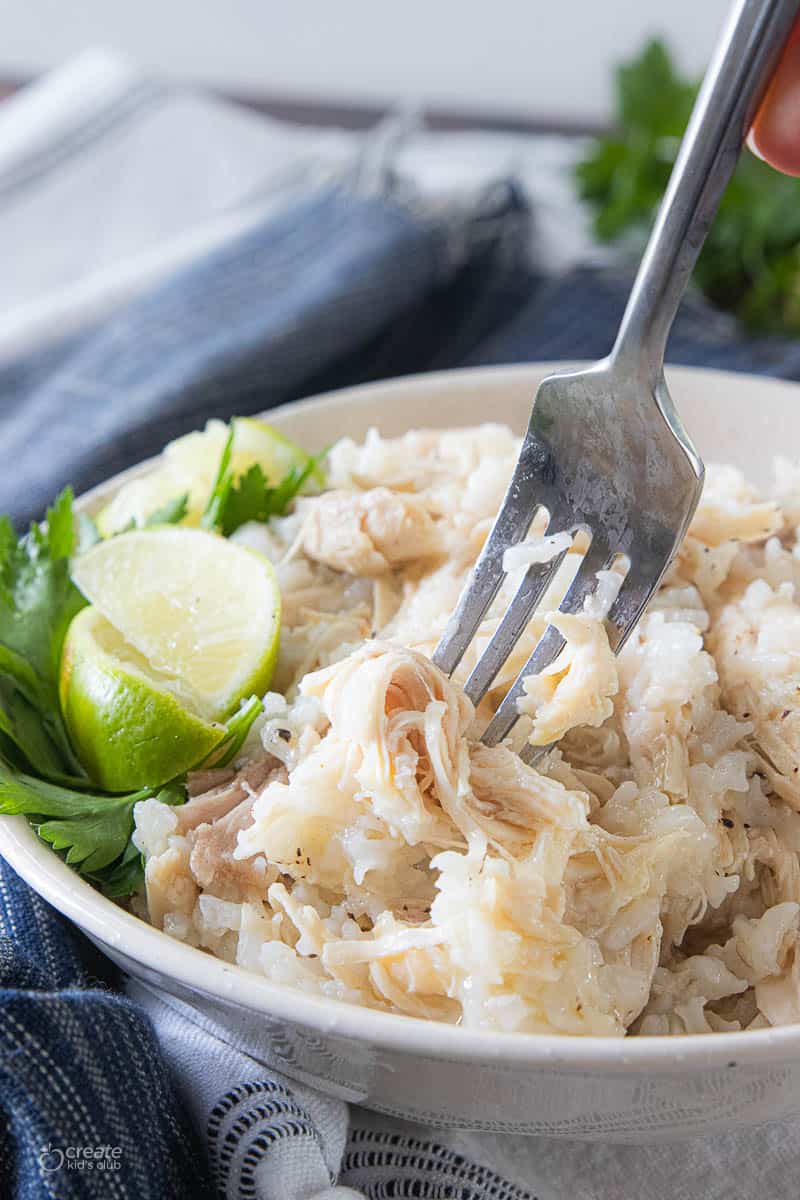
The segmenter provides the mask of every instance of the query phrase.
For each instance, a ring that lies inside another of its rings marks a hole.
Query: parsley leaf
[[[744,154],[722,200],[695,269],[694,280],[714,305],[734,313],[750,329],[793,334],[800,332],[800,181],[777,173],[752,155]],[[638,57],[618,68],[616,79],[616,129],[610,134],[594,141],[585,159],[575,168],[579,192],[593,208],[595,232],[602,241],[625,237],[643,240],[666,187],[698,87],[678,73],[663,42],[652,41]]]

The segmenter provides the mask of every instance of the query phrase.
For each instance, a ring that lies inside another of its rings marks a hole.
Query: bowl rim
[[[800,1024],[726,1033],[621,1038],[557,1034],[519,1033],[467,1028],[370,1008],[318,995],[272,981],[178,941],[125,910],[93,888],[38,839],[24,816],[0,816],[0,852],[13,869],[41,896],[104,947],[213,1000],[286,1021],[326,1035],[366,1043],[385,1050],[437,1059],[511,1067],[527,1066],[566,1072],[598,1069],[603,1073],[638,1074],[656,1069],[663,1074],[778,1062],[800,1056]],[[333,407],[355,396],[425,390],[432,385],[533,380],[564,364],[547,362],[485,368],[463,368],[372,382],[283,405],[264,416]],[[796,383],[710,368],[670,367],[667,375],[711,378],[778,391],[797,391]],[[106,481],[79,498],[78,507],[91,512],[125,481],[150,469],[157,458],[150,458]]]

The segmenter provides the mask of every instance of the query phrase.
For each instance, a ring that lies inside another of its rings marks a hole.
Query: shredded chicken
[[[307,510],[303,530],[303,549],[309,558],[338,570],[370,577],[383,574],[398,565],[440,554],[442,549],[434,523],[423,507],[410,498],[401,497],[384,488],[376,488],[363,493],[332,491],[304,502]]]
[[[189,869],[188,846],[168,846],[161,854],[149,856],[145,870],[148,910],[151,922],[159,928],[164,928],[166,915],[191,917],[198,895],[198,888]]]
[[[191,849],[189,861],[189,870],[196,883],[203,889],[212,889],[216,893],[230,886],[263,890],[266,877],[266,864],[263,859],[238,860],[234,857],[239,833],[252,823],[253,798],[248,796],[227,813],[210,823],[199,825],[190,841]]]
[[[711,464],[707,469],[703,495],[692,523],[690,534],[708,547],[715,547],[734,539],[738,542],[756,542],[764,540],[781,529],[784,520],[776,502],[763,500],[735,468]]]
[[[547,745],[560,739],[571,728],[584,725],[599,726],[613,713],[612,697],[618,692],[617,666],[602,623],[585,614],[569,615],[556,612],[547,614],[547,621],[565,640],[566,646],[551,665],[539,674],[526,677],[524,681],[524,696],[517,702],[520,713],[533,716],[533,725],[529,738],[532,745]]]
[[[221,769],[196,772],[189,776],[189,801],[176,810],[179,831],[183,833],[222,818],[262,786],[268,778],[285,773],[282,763],[272,755],[267,755],[248,763],[238,772]],[[198,790],[204,784],[206,790]]]

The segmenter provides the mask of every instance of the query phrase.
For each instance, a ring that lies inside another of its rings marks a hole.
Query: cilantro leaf
[[[220,515],[220,532],[226,537],[241,525],[250,520],[266,521],[271,514],[269,510],[270,488],[260,464],[253,464],[228,491],[225,503]]]
[[[79,820],[74,818],[48,820],[36,826],[38,835],[58,850],[66,850],[65,861],[71,865],[79,865],[83,871],[91,873],[109,865],[124,853],[131,837],[133,825],[132,803],[124,805],[112,804],[99,811],[88,811],[82,814]]]
[[[732,312],[750,329],[793,334],[800,332],[800,181],[779,174],[752,155],[743,155],[720,205],[695,269],[694,280],[715,306]],[[618,68],[616,79],[616,127],[612,133],[594,141],[586,157],[575,167],[579,192],[593,209],[595,232],[602,241],[625,237],[643,240],[666,187],[697,90],[696,84],[679,75],[663,42],[653,41],[634,59]]]
[[[233,484],[233,473],[231,467],[231,463],[234,433],[234,423],[233,420],[221,455],[216,474],[206,506],[201,517],[201,527],[213,531],[221,525],[221,515],[223,511]]]
[[[12,554],[17,544],[17,538],[9,517],[4,515],[0,517],[0,567],[8,560]]]
[[[227,537],[248,521],[268,521],[271,517],[284,515],[311,475],[318,472],[323,455],[310,457],[303,467],[292,466],[275,486],[270,485],[260,464],[254,464],[236,481],[229,466],[230,457],[224,451],[216,481],[201,521],[203,528],[214,530]]]
[[[639,130],[649,137],[662,137],[679,138],[688,121],[696,93],[695,85],[679,77],[665,44],[659,40],[654,39],[647,43],[640,57],[618,67],[616,78],[616,95],[620,121],[626,130]]]
[[[119,860],[104,868],[87,873],[92,880],[106,896],[113,899],[127,897],[141,890],[144,883],[144,858],[133,841],[129,841],[127,847]]]
[[[0,519],[0,747],[13,758],[21,758],[29,766],[47,777],[78,780],[86,776],[72,749],[61,716],[58,697],[58,670],[64,638],[72,618],[87,603],[70,578],[69,559],[77,541],[72,506],[72,490],[66,488],[48,511],[46,527],[32,524],[29,533],[18,540],[7,518]]]
[[[275,485],[270,484],[260,464],[255,463],[237,478],[232,467],[232,458],[235,424],[234,418],[222,452],[212,488],[200,523],[203,528],[228,536],[248,521],[268,521],[271,517],[284,515],[292,502],[312,475],[322,480],[321,464],[327,454],[327,449],[315,456],[308,456],[303,465],[292,465],[282,479]]]
[[[256,696],[252,696],[227,723],[227,733],[220,743],[215,747],[205,765],[210,767],[227,765],[235,759],[241,748],[254,722],[263,711],[263,704]]]
[[[68,487],[61,492],[47,512],[46,517],[46,533],[34,524],[31,529],[31,535],[37,539],[41,539],[47,549],[51,560],[69,559],[74,550],[76,539],[75,524],[72,505],[74,500],[72,489]]]
[[[53,780],[64,782],[75,781],[64,769],[64,762],[58,750],[56,741],[48,731],[41,709],[27,699],[24,693],[6,676],[0,675],[0,750],[7,759],[23,770],[29,764],[35,764],[35,769],[41,774]]]
[[[218,518],[219,529],[223,536],[228,536],[248,521],[268,521],[270,517],[285,514],[291,502],[299,492],[317,465],[316,459],[310,459],[302,469],[293,466],[276,486],[270,487],[260,465],[255,464],[228,490]]]
[[[66,850],[66,861],[86,871],[98,870],[110,864],[124,853],[133,828],[133,807],[136,802],[154,795],[154,790],[148,789],[122,796],[84,792],[59,786],[23,773],[15,773],[0,762],[0,811],[4,814],[25,814],[30,818],[40,836],[56,849]]]
[[[183,804],[187,798],[187,793],[184,780],[185,776],[179,779],[173,780],[162,786],[156,793],[155,798],[161,803],[171,806],[177,806]],[[199,765],[204,767],[209,764],[205,762]]]

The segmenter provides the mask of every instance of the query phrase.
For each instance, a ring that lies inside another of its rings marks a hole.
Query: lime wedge
[[[76,752],[94,781],[108,791],[126,791],[159,786],[205,759],[226,733],[223,725],[207,722],[187,708],[179,684],[168,678],[159,678],[149,665],[92,606],[83,609],[73,620],[68,630],[61,661],[59,687],[62,712]]]
[[[203,431],[193,432],[168,444],[153,470],[123,486],[114,498],[97,516],[98,528],[105,538],[133,523],[140,527],[152,513],[184,493],[189,495],[186,525],[198,524],[212,487],[230,426],[218,420],[210,420]],[[273,485],[280,481],[292,467],[304,468],[310,459],[308,454],[266,423],[254,418],[237,418],[233,421],[234,437],[231,462],[234,476],[238,477],[254,464],[260,465],[268,481]],[[308,490],[313,490],[325,482],[318,468],[310,477]]]
[[[195,713],[207,721],[222,721],[236,710],[242,697],[261,695],[268,689],[278,650],[281,602],[279,586],[271,562],[251,550],[201,530],[166,526],[154,529],[130,532],[100,543],[73,561],[72,577],[85,596],[146,664],[154,676],[172,681],[172,688]]]

